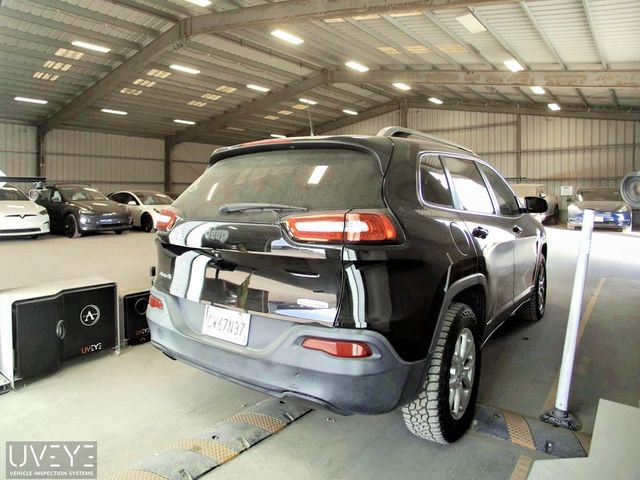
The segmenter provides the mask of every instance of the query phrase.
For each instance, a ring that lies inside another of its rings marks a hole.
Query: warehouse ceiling
[[[640,2],[636,0],[316,0],[259,1],[249,0],[1,0],[0,13],[0,118],[39,125],[41,134],[53,128],[79,128],[168,138],[171,143],[186,141],[229,144],[276,135],[308,132],[309,115],[319,132],[398,108],[423,107],[640,120]],[[43,104],[14,100],[18,97],[47,101]],[[555,103],[560,111],[549,109]]]

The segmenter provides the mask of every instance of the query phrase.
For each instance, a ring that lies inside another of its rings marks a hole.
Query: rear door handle
[[[488,235],[489,231],[479,226],[477,226],[472,230],[472,234],[476,237],[478,238],[485,239]]]
[[[518,235],[521,235],[523,232],[523,228],[517,225],[515,225],[512,230],[514,230],[512,231]]]

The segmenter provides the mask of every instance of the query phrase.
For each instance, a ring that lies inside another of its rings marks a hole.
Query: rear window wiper
[[[235,212],[256,211],[262,211],[266,210],[279,211],[291,210],[300,211],[308,211],[308,208],[304,207],[281,204],[257,203],[236,203],[232,204],[228,204],[222,205],[219,209],[220,214],[227,214]]]

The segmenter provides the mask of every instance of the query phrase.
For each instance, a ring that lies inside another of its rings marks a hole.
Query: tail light
[[[156,229],[159,231],[169,231],[175,224],[179,217],[174,211],[166,209],[162,209],[159,213],[156,223]]]
[[[157,309],[162,311],[164,310],[164,306],[162,300],[152,294],[150,294],[148,304],[148,308],[152,308]]]
[[[335,357],[344,358],[364,358],[369,357],[373,354],[370,346],[363,342],[351,341],[346,341],[310,337],[307,337],[302,344],[303,348],[321,351]]]
[[[286,226],[290,234],[295,240],[306,241],[336,243],[376,243],[397,241],[398,233],[392,221],[387,214],[380,212],[355,212],[345,213],[337,213],[317,215],[308,215],[291,217],[286,220]]]

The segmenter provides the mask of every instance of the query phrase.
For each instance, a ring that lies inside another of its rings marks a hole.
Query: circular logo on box
[[[141,316],[145,315],[146,313],[147,308],[148,304],[148,300],[145,296],[145,298],[141,298],[136,301],[134,305],[134,309],[137,314]]]
[[[88,305],[83,308],[80,314],[80,320],[83,325],[88,327],[92,326],[96,324],[100,318],[100,310],[97,306],[92,304],[93,305]]]

